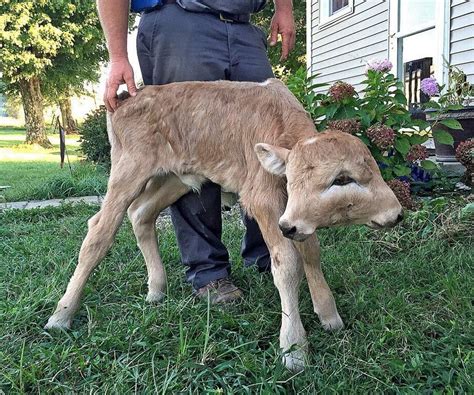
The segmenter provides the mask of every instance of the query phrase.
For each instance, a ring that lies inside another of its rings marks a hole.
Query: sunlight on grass
[[[7,190],[3,192],[3,199],[8,201],[51,198],[56,197],[61,198],[71,196],[77,196],[82,193],[87,194],[103,193],[107,177],[103,170],[98,171],[94,166],[79,166],[81,157],[79,135],[66,135],[66,147],[68,155],[65,159],[64,169],[60,167],[60,156],[59,135],[55,134],[47,135],[54,147],[48,149],[35,145],[24,144],[25,136],[25,129],[7,126],[0,128],[0,186],[10,186]],[[71,175],[68,164],[68,158],[74,169]],[[49,186],[50,190],[46,190]]]

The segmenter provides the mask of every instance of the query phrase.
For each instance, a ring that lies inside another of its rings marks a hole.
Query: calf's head
[[[287,178],[288,201],[285,211],[279,221],[280,229],[285,236],[298,241],[304,240],[318,228],[341,225],[364,224],[372,228],[392,227],[402,219],[402,208],[393,192],[383,180],[378,167],[368,149],[359,138],[339,131],[328,131],[300,141],[290,150],[266,144],[256,144],[255,150],[262,166],[270,173]]]

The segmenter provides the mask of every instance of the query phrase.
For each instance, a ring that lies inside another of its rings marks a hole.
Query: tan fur
[[[316,134],[315,127],[303,108],[282,83],[273,79],[264,84],[227,82],[194,82],[145,87],[136,97],[124,100],[109,120],[112,165],[107,194],[101,209],[89,222],[89,230],[81,248],[78,264],[65,293],[47,324],[47,328],[70,327],[74,313],[78,309],[82,292],[89,275],[107,252],[127,209],[140,248],[144,256],[149,276],[148,301],[160,301],[166,290],[166,275],[159,254],[155,232],[155,221],[160,211],[192,189],[198,189],[206,179],[221,185],[225,191],[238,194],[243,209],[257,220],[271,254],[274,282],[279,291],[282,307],[282,324],[280,332],[280,346],[285,351],[284,362],[291,369],[297,370],[303,367],[307,343],[298,308],[298,287],[305,272],[315,309],[325,329],[338,329],[343,326],[332,295],[320,268],[318,243],[314,232],[317,228],[341,224],[364,223],[370,226],[393,226],[402,211],[394,195],[383,181],[373,158],[358,138],[336,131]],[[339,173],[354,178],[358,185],[333,188],[330,183]],[[283,230],[294,228],[293,240],[284,237],[278,226]]]

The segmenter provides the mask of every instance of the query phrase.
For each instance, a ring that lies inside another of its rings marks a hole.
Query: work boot
[[[229,278],[225,278],[217,280],[211,282],[205,286],[198,289],[194,291],[195,297],[205,300],[207,300],[209,294],[210,304],[221,304],[233,302],[238,300],[243,297],[243,292],[239,288],[235,286]]]

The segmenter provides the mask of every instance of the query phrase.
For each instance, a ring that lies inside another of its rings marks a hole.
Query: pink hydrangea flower
[[[395,132],[390,127],[380,124],[376,124],[368,128],[366,134],[370,141],[376,146],[380,149],[385,150],[394,144],[395,140]]]
[[[353,86],[345,82],[341,81],[337,81],[329,88],[328,92],[331,97],[336,101],[342,101],[343,99],[352,97],[356,92]]]
[[[393,64],[387,59],[372,59],[367,63],[366,68],[366,74],[368,70],[370,70],[380,72],[388,72],[393,68]]]
[[[406,157],[407,161],[414,163],[415,162],[419,160],[424,160],[428,158],[428,151],[426,147],[421,145],[413,145],[412,147],[411,145],[409,152],[408,152]]]
[[[432,96],[439,94],[439,86],[435,78],[430,77],[422,80],[420,86],[421,91],[425,94],[431,97]]]

